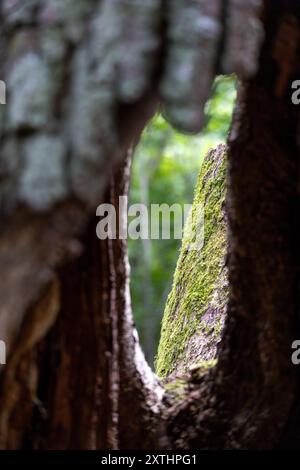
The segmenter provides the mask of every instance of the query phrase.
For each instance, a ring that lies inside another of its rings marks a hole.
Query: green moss
[[[190,370],[207,370],[213,367],[217,364],[217,359],[213,359],[211,360],[202,360],[195,364],[191,366]]]
[[[208,371],[214,367],[217,363],[217,359],[212,359],[210,360],[202,360],[197,363],[192,365],[189,369],[190,379],[191,382],[198,382],[206,375]]]
[[[223,207],[225,199],[226,167],[225,146],[222,145],[210,151],[204,160],[197,183],[192,210],[186,225],[181,250],[174,277],[172,290],[169,295],[163,317],[160,342],[156,362],[156,372],[161,377],[165,377],[175,370],[186,353],[187,344],[191,337],[200,330],[209,336],[209,341],[215,341],[221,330],[221,320],[217,319],[213,325],[209,325],[201,320],[217,287],[223,266],[226,249],[226,231]],[[201,212],[204,206],[204,243],[201,250],[190,249],[192,244]]]
[[[168,397],[174,405],[174,402],[180,402],[184,399],[188,392],[188,384],[186,380],[176,379],[171,382],[163,384],[166,391]]]

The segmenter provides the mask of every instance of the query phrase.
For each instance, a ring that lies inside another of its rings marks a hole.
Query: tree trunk
[[[298,393],[299,381],[297,369],[291,362],[291,343],[299,335],[298,312],[299,255],[296,241],[299,235],[299,179],[299,151],[297,142],[298,112],[291,102],[290,91],[290,78],[296,75],[299,68],[293,59],[295,40],[299,44],[298,26],[300,11],[296,9],[289,10],[286,3],[282,2],[265,9],[266,40],[261,54],[259,71],[255,77],[240,86],[237,105],[229,138],[228,161],[228,203],[229,243],[228,265],[229,275],[229,298],[227,318],[217,365],[204,376],[200,373],[191,380],[197,384],[184,405],[180,405],[172,418],[169,429],[178,446],[187,445],[191,448],[271,448],[284,445],[299,446],[299,433],[295,410],[298,409]],[[197,424],[187,440],[186,428],[189,421]]]
[[[225,262],[227,247],[227,228],[225,208],[226,188],[227,151],[225,145],[220,145],[216,149],[212,149],[204,159],[198,180],[191,212],[187,221],[181,249],[174,277],[172,289],[169,295],[163,317],[161,334],[156,363],[156,369],[159,376],[169,379],[181,376],[193,368],[204,368],[214,365],[225,321],[228,298],[228,283]]]
[[[264,2],[265,43],[256,69],[261,28],[257,16],[257,2],[217,2],[172,1],[163,8],[159,2],[144,3],[137,15],[130,0],[115,2],[120,8],[116,16],[110,2],[79,2],[77,10],[68,2],[33,1],[2,4],[1,49],[7,51],[1,70],[8,85],[8,104],[1,119],[1,206],[0,261],[2,270],[0,332],[8,347],[8,364],[0,369],[0,448],[5,449],[32,448],[36,449],[219,448],[255,448],[299,445],[299,376],[290,359],[291,343],[298,333],[299,255],[296,241],[299,233],[298,114],[290,99],[290,82],[299,72],[298,60],[300,9],[297,2]],[[128,265],[124,240],[96,240],[94,212],[98,202],[114,201],[127,191],[129,172],[123,157],[155,109],[158,85],[170,120],[187,132],[199,129],[200,114],[215,72],[236,72],[243,78],[228,147],[229,296],[228,313],[217,366],[208,371],[195,373],[185,382],[183,395],[176,399],[165,391],[145,362],[133,324],[128,289]],[[121,46],[114,34],[116,24],[123,27]],[[126,59],[124,48],[136,52]]]

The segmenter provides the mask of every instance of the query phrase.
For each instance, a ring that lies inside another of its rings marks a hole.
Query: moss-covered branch
[[[224,261],[226,249],[226,217],[224,209],[226,177],[226,148],[223,144],[210,151],[204,160],[197,184],[192,210],[186,224],[180,255],[174,277],[173,287],[168,299],[163,318],[161,336],[156,363],[157,373],[162,377],[183,372],[195,365],[212,365],[215,358],[226,312],[227,288],[227,275]],[[204,242],[202,247],[195,245],[195,234],[199,233],[199,221],[204,207]]]

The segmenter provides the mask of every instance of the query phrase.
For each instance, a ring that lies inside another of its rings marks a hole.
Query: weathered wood
[[[238,20],[245,16],[244,2],[226,2],[231,8],[231,19],[225,26],[226,10],[205,11],[211,2],[200,2],[206,14],[219,23],[218,37],[209,37],[210,56],[203,62],[207,71],[199,102],[203,107],[209,81],[221,67],[226,56],[226,71],[238,71],[244,77],[256,72],[253,79],[244,82],[229,142],[229,269],[230,291],[229,312],[218,365],[207,373],[193,374],[179,403],[168,396],[162,401],[160,386],[141,358],[128,303],[128,277],[123,243],[103,246],[95,237],[93,215],[96,205],[102,201],[106,184],[156,106],[157,89],[171,77],[182,47],[182,37],[164,41],[164,31],[172,31],[172,20],[167,19],[160,33],[160,47],[151,49],[154,64],[147,63],[145,70],[156,70],[148,95],[143,94],[145,83],[135,88],[137,102],[129,106],[119,100],[128,101],[127,91],[113,86],[119,64],[127,75],[127,64],[117,63],[118,39],[107,30],[103,37],[99,28],[109,16],[112,25],[118,18],[106,2],[71,2],[30,0],[15,3],[16,10],[10,12],[10,2],[1,3],[1,50],[4,57],[0,68],[8,85],[8,106],[1,109],[1,207],[0,259],[3,281],[0,287],[1,327],[9,346],[8,362],[0,376],[0,448],[126,448],[133,447],[228,448],[277,447],[285,430],[298,446],[298,425],[289,418],[297,408],[298,377],[290,361],[290,344],[294,337],[298,304],[299,258],[292,238],[300,232],[293,215],[298,199],[298,181],[297,112],[290,102],[289,80],[300,71],[292,50],[299,41],[300,10],[297,2],[265,2],[264,21],[266,37],[257,71],[255,59],[262,34],[257,22],[248,22],[242,32]],[[194,42],[191,47],[193,55],[191,88],[183,91],[176,104],[165,94],[164,105],[175,110],[178,128],[195,131],[193,98],[198,78],[194,65],[200,62]],[[251,55],[249,71],[241,58],[233,64],[233,43],[238,47],[241,31],[244,56]],[[196,45],[203,34],[197,28],[198,15],[193,16],[190,32],[196,31]],[[117,175],[116,186],[111,185],[108,197],[115,197],[122,186]],[[250,2],[250,16],[257,17],[256,3]],[[165,11],[165,4],[157,12],[163,19]],[[178,0],[175,5],[182,13],[182,3]],[[80,258],[78,240],[84,250]],[[152,25],[144,34],[153,33]],[[186,102],[192,104],[186,114]],[[75,227],[69,221],[75,215]]]

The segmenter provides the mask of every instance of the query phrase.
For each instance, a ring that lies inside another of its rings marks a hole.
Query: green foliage
[[[209,149],[226,140],[236,93],[234,76],[222,76],[215,80],[213,95],[206,105],[206,126],[200,135],[194,136],[183,135],[173,129],[164,119],[160,113],[155,116],[144,131],[140,142],[136,150],[133,165],[130,203],[142,202],[148,205],[152,203],[183,204],[191,204],[193,200],[194,190],[203,158]],[[132,270],[131,285],[133,308],[137,325],[145,352],[148,359],[151,363],[158,345],[161,318],[167,296],[171,289],[172,279],[177,260],[179,254],[180,240],[129,240],[129,253]]]

